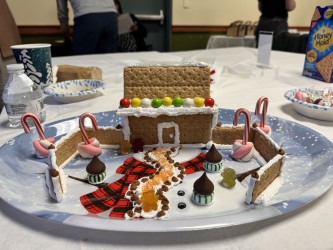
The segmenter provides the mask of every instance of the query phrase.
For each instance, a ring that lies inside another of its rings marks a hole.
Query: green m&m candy
[[[180,96],[176,96],[173,100],[173,105],[176,107],[181,107],[182,106],[184,101],[183,100]]]
[[[154,98],[152,101],[151,105],[153,106],[151,107],[158,108],[162,105],[162,100],[159,98]]]

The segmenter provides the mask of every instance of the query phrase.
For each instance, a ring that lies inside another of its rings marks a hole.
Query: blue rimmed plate
[[[44,176],[39,173],[44,173],[47,168],[44,159],[37,159],[34,155],[34,151],[30,137],[23,133],[12,139],[0,147],[0,197],[10,205],[28,214],[51,221],[72,226],[102,230],[133,232],[177,232],[227,227],[260,221],[294,211],[317,199],[331,187],[333,180],[333,143],[318,132],[294,122],[268,115],[265,120],[272,130],[272,137],[278,145],[282,145],[288,156],[284,164],[281,176],[283,185],[271,200],[269,204],[257,205],[244,205],[244,185],[238,182],[232,191],[222,187],[220,173],[208,173],[209,177],[214,183],[215,202],[210,206],[196,206],[191,202],[191,198],[194,182],[203,172],[198,172],[187,175],[181,184],[171,189],[168,195],[170,210],[168,217],[163,220],[150,219],[132,220],[109,218],[110,209],[97,215],[92,215],[85,210],[80,201],[79,196],[95,191],[96,187],[72,179],[68,180],[68,193],[63,202],[57,203],[50,199]],[[119,155],[119,149],[104,149],[99,158],[107,165],[107,182],[111,183],[124,176],[116,173],[116,169],[127,159],[134,155]],[[44,125],[45,137],[54,137],[57,141],[74,129],[78,127],[78,116]],[[86,178],[86,167],[90,160],[75,157],[65,168],[66,174],[81,178]],[[123,123],[122,117],[117,116],[116,111],[95,113],[98,126],[116,126]],[[224,124],[232,124],[235,110],[219,109],[219,120]],[[224,152],[228,154],[223,159],[225,166],[237,167],[237,171],[243,172],[243,167],[249,167],[251,163],[240,164],[229,157],[230,152]],[[180,202],[185,203],[186,208],[181,209],[177,206]],[[185,195],[179,196],[178,190],[184,191]]]
[[[295,94],[297,91],[301,91],[307,94],[311,97],[312,96],[320,96],[320,93],[324,93],[325,90],[308,88],[302,88],[300,89],[292,89],[288,91],[284,94],[285,98],[292,102],[292,104],[294,108],[298,113],[307,117],[319,120],[328,121],[333,121],[333,108],[328,106],[324,106],[318,105],[315,104],[302,101],[295,98]]]
[[[103,92],[106,87],[104,83],[99,80],[85,79],[80,79],[76,80],[70,80],[56,83],[51,85],[44,89],[44,93],[53,97],[57,101],[61,103],[68,103],[77,102],[97,97],[103,94]]]

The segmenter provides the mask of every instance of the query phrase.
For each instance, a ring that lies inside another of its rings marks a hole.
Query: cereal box
[[[321,7],[317,6],[314,13],[312,18],[311,23],[307,46],[303,74],[305,76],[331,83],[333,82],[333,17],[333,6]]]

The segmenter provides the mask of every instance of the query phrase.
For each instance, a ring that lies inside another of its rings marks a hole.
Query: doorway
[[[132,0],[120,0],[123,11],[123,13],[131,13],[135,15],[146,28],[148,32],[148,34],[145,40],[147,45],[150,45],[153,51],[167,52],[171,51],[172,25],[172,0],[142,0],[138,1]]]
[[[158,129],[157,127],[158,135],[158,144],[161,145],[178,146],[180,143],[180,136],[179,127],[177,123],[170,121],[172,122],[163,122],[158,124]]]

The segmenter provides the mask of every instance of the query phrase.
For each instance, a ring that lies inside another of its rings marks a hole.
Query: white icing
[[[276,195],[283,184],[284,183],[282,177],[280,176],[276,178],[257,198],[254,202],[254,204],[261,204],[267,206],[272,202],[272,197]]]
[[[42,146],[47,149],[51,146],[49,145],[53,145],[52,144],[49,140],[45,139],[46,140],[41,140],[39,141]]]
[[[208,114],[214,114],[212,115],[217,116],[218,112],[218,110],[217,106],[213,107],[176,107],[172,106],[167,106],[169,107],[162,106],[158,108],[141,108],[143,107],[131,108],[133,107],[118,109],[117,111],[117,115],[122,116],[132,116],[139,117],[144,116],[151,117],[155,118],[161,115],[175,116],[184,115]]]
[[[180,63],[171,63],[173,64],[168,63],[162,64],[163,63],[149,64],[142,64],[142,63],[129,66],[127,66],[128,68],[145,67],[151,68],[158,67],[208,67],[208,64],[204,62],[184,62]]]
[[[129,124],[128,117],[126,116],[124,117],[123,118],[123,128],[124,140],[130,141],[130,133],[131,135]]]
[[[210,149],[213,144],[215,145],[216,149],[230,150],[232,149],[232,145],[228,144],[218,144],[212,141],[210,141],[204,146],[208,149]]]
[[[260,166],[265,166],[263,165],[267,164],[266,160],[262,157],[260,153],[254,148],[253,154],[253,158],[257,161]]]
[[[67,180],[68,176],[67,176],[62,168],[57,168],[56,170],[58,171],[59,175],[53,178],[50,174],[50,169],[47,169],[45,173],[46,183],[49,193],[50,197],[57,201],[58,202],[62,202],[64,198],[67,193]]]

